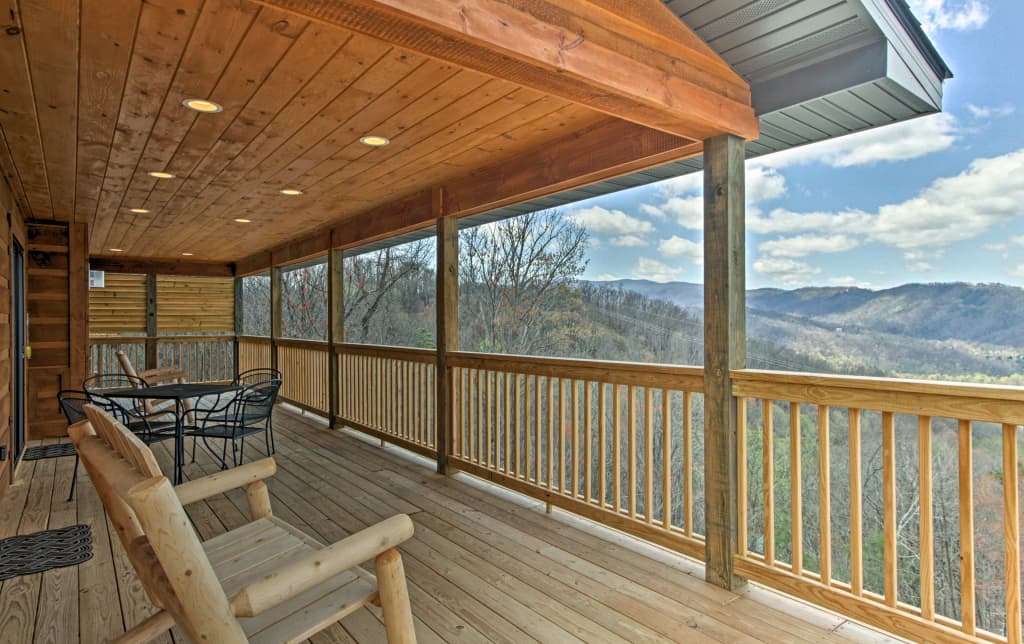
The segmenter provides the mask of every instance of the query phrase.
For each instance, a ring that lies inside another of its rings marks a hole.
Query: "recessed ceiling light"
[[[387,137],[376,135],[368,135],[360,138],[359,140],[362,144],[373,147],[380,147],[388,145],[390,141]]]
[[[109,248],[108,250],[111,252],[123,252],[123,249],[119,248]]]
[[[202,99],[190,98],[183,101],[184,106],[195,111],[203,113],[217,113],[222,111],[223,107],[219,104],[208,100]]]
[[[287,188],[278,191],[282,194],[291,196],[304,194],[302,190]]]
[[[182,252],[184,253],[180,253],[184,256],[191,256],[194,254],[190,252]]]
[[[170,179],[175,178],[176,175],[168,172],[160,171],[151,171],[146,174],[152,177],[160,179]]]
[[[234,221],[238,223],[251,223],[252,219],[242,218],[235,218]]]
[[[150,212],[150,210],[143,208],[132,208],[129,210],[131,213],[140,214],[145,214]]]

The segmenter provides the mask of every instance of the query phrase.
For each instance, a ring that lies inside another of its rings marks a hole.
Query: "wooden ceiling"
[[[110,255],[113,247],[134,258],[178,258],[189,252],[193,260],[232,261],[407,196],[537,152],[554,141],[602,128],[622,103],[584,105],[517,77],[515,84],[465,60],[451,61],[413,43],[406,49],[359,24],[353,32],[334,16],[318,16],[303,2],[300,10],[241,0],[1,0],[0,39],[0,166],[28,216],[89,222],[91,254]],[[725,67],[711,79],[742,106],[750,101]],[[209,99],[224,105],[219,114],[199,114],[181,106],[190,97]],[[362,145],[358,139],[368,133],[388,136],[392,143],[380,149]],[[175,179],[154,179],[147,172],[173,172]],[[281,195],[281,188],[300,188],[301,196]],[[694,141],[675,135],[679,147]]]

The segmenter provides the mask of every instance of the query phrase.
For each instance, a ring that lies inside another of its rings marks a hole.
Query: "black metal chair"
[[[130,398],[120,398],[109,394],[121,390],[145,387],[149,385],[141,378],[124,374],[100,374],[86,379],[83,384],[90,403],[95,404],[109,413],[136,435],[147,445],[175,438],[176,420],[175,415],[164,410],[153,413],[146,411],[145,400]]]
[[[282,375],[279,370],[271,368],[255,368],[240,373],[234,378],[234,383],[244,387],[252,385],[259,384],[275,380],[282,381]]]
[[[186,434],[194,437],[192,457],[194,463],[196,444],[201,438],[208,451],[220,461],[221,469],[228,469],[226,455],[229,440],[232,447],[232,462],[235,467],[243,462],[245,437],[264,432],[266,447],[269,455],[274,452],[271,426],[273,409],[282,381],[278,379],[250,385],[238,392],[231,400],[212,408],[195,410],[196,425],[188,428]],[[224,441],[220,457],[210,446],[208,439],[218,439]]]
[[[87,419],[84,410],[84,406],[90,402],[87,391],[67,390],[60,390],[57,395],[60,406],[69,426]],[[75,453],[75,462],[71,484],[67,501],[73,500],[77,478],[79,459],[77,451]]]

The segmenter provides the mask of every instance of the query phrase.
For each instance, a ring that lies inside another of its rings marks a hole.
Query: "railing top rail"
[[[272,339],[268,336],[249,335],[239,334],[236,336],[239,341],[245,341],[250,342],[270,344]]]
[[[354,343],[336,343],[335,347],[339,352],[344,354],[397,359],[405,359],[413,361],[426,362],[433,361],[436,357],[436,351],[432,349],[427,349],[386,345],[381,345]]]
[[[754,370],[734,370],[732,374],[734,396],[811,403],[840,407],[887,411],[924,416],[952,418],[998,423],[1024,424],[1024,388],[966,383],[936,382],[887,378],[858,377]]]
[[[327,341],[292,338],[277,338],[275,341],[279,346],[288,347],[288,346],[297,347],[327,350],[329,344]]]
[[[233,341],[236,336],[229,334],[218,335],[210,334],[205,335],[168,335],[146,336],[142,335],[136,336],[91,335],[89,339],[91,344],[116,344],[143,343],[149,340],[160,342],[179,341],[194,341],[198,342],[221,341]]]
[[[449,364],[456,367],[503,371],[544,376],[572,378],[617,384],[628,384],[703,392],[703,367],[645,363],[602,361],[596,360],[459,352],[449,353]]]

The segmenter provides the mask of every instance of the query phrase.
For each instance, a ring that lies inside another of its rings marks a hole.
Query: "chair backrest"
[[[171,484],[162,474],[151,450],[114,418],[94,405],[86,405],[85,410],[88,419],[73,426],[70,430],[73,441],[134,568],[152,602],[170,613],[192,641],[222,642],[231,643],[247,641],[196,534]]]
[[[115,390],[140,388],[148,386],[148,382],[136,375],[108,373],[109,374],[99,374],[88,377],[83,382],[83,389],[89,393],[98,393],[103,394],[108,391]]]
[[[235,379],[235,383],[242,386],[247,386],[260,384],[275,380],[282,381],[282,375],[279,370],[266,367],[251,369],[238,374]]]
[[[282,381],[277,379],[247,386],[238,393],[235,399],[237,418],[242,419],[247,423],[263,420],[271,416]]]
[[[68,422],[69,426],[86,419],[86,415],[84,410],[84,406],[89,403],[89,397],[87,392],[74,390],[61,390],[58,394],[58,400],[62,411]]]

